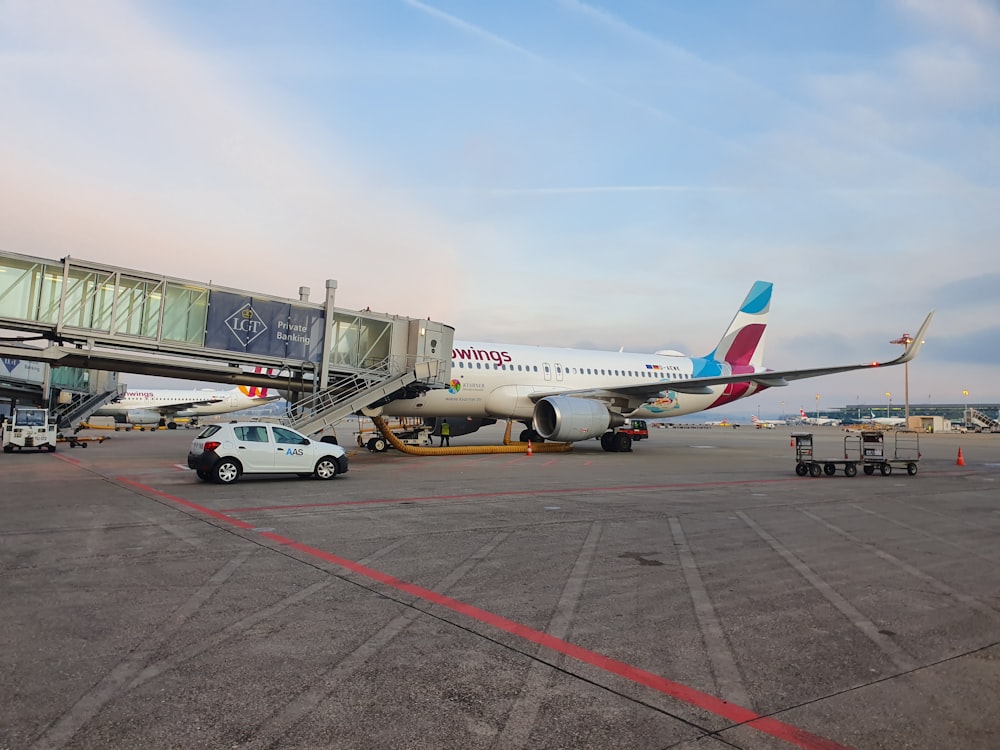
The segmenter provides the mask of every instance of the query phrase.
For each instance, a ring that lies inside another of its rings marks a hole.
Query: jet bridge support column
[[[326,279],[326,290],[324,332],[320,371],[319,391],[325,390],[330,385],[330,374],[328,364],[331,360],[331,354],[333,338],[332,332],[334,323],[335,295],[338,284],[335,279]]]

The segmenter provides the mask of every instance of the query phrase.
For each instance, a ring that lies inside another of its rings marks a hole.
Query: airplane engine
[[[603,403],[590,399],[567,396],[551,396],[541,399],[535,406],[533,420],[536,431],[543,438],[561,442],[577,441],[600,437],[611,427],[616,427],[624,424],[624,418],[619,414],[611,412]]]
[[[132,425],[141,426],[146,426],[159,425],[162,416],[156,411],[136,409],[128,411],[125,416],[125,422]]]

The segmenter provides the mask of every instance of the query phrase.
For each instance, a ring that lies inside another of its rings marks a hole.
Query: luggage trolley
[[[851,435],[844,438],[844,458],[816,459],[813,452],[813,433],[792,433],[796,452],[796,474],[802,477],[807,476],[818,477],[822,475],[833,476],[837,471],[838,466],[842,466],[844,475],[850,477],[856,476],[858,465],[861,461],[861,440],[857,435]]]
[[[877,468],[884,477],[892,473],[894,465],[906,469],[908,475],[912,476],[916,474],[918,469],[917,463],[920,457],[919,444],[919,433],[912,430],[895,430],[894,447],[892,458],[885,454],[885,433],[878,431],[863,431],[860,436],[863,447],[863,470],[866,475],[873,475]]]

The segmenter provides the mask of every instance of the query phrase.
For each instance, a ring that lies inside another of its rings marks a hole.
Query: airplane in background
[[[930,313],[902,355],[889,361],[792,370],[769,370],[763,366],[763,347],[773,283],[756,281],[716,347],[704,357],[688,357],[670,350],[648,354],[458,341],[454,342],[450,384],[445,388],[433,389],[411,398],[400,398],[362,412],[368,416],[423,417],[425,421],[462,418],[463,433],[452,430],[451,437],[475,431],[479,425],[501,419],[518,421],[526,425],[519,439],[541,439],[565,442],[598,438],[606,451],[630,451],[631,436],[616,430],[630,419],[657,419],[678,417],[722,406],[769,388],[787,385],[791,381],[863,369],[903,364],[916,357],[934,313]]]
[[[731,422],[727,419],[716,421],[708,421],[703,424],[712,427],[718,426],[723,427],[729,427],[733,426]]]
[[[787,425],[787,420],[763,420],[752,414],[751,421],[753,426],[758,429],[773,429],[778,426],[783,426]]]
[[[876,417],[872,411],[869,416],[863,421],[880,426],[893,427],[900,427],[906,425],[906,419],[903,417]]]
[[[800,421],[805,424],[820,426],[838,426],[842,424],[842,420],[837,418],[825,417],[809,417],[805,411],[800,408]]]
[[[252,386],[238,386],[228,391],[200,390],[129,390],[113,401],[101,407],[91,416],[109,416],[114,418],[116,423],[126,423],[134,425],[163,425],[171,429],[177,428],[176,418],[189,418],[196,422],[198,417],[233,412],[258,406],[282,398],[277,390]]]

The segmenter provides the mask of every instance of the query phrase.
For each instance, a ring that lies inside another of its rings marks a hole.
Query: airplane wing
[[[150,411],[156,411],[165,416],[169,416],[187,410],[194,406],[208,405],[218,403],[224,399],[217,398],[210,398],[202,400],[194,400],[186,402],[165,405],[152,408]]]
[[[612,389],[555,390],[550,392],[537,392],[530,395],[533,402],[549,396],[572,396],[607,401],[624,398],[633,404],[649,398],[655,398],[665,391],[694,394],[711,394],[711,387],[733,383],[754,382],[767,387],[777,387],[786,386],[792,381],[869,368],[894,366],[908,362],[915,358],[923,344],[925,333],[934,315],[934,310],[928,315],[910,344],[902,355],[890,361],[792,370],[766,370],[755,373],[720,376],[711,376],[683,379],[663,379],[655,382],[624,386],[617,386]]]

